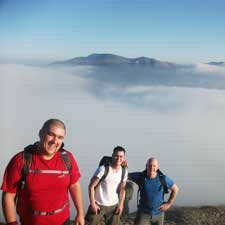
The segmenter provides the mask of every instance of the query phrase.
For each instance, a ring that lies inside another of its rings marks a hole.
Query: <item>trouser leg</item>
[[[116,208],[118,206],[110,206],[108,207],[104,207],[105,213],[104,218],[105,216],[105,221],[106,225],[120,225],[120,216],[117,214],[115,214]]]
[[[85,217],[86,224],[91,225],[97,225],[102,219],[104,215],[104,211],[101,209],[103,208],[101,208],[99,213],[97,214],[93,213],[90,207],[89,205],[89,207]]]
[[[153,216],[151,220],[152,224],[153,225],[163,225],[164,223],[164,213],[161,214],[156,216]]]
[[[149,214],[145,213],[140,210],[139,209],[136,215],[136,217],[134,221],[134,225],[150,225],[150,222],[151,218]]]

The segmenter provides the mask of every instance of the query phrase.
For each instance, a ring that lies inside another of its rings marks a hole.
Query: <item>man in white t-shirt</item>
[[[89,187],[89,191],[90,205],[88,211],[86,215],[86,222],[91,225],[97,225],[103,218],[106,224],[107,225],[120,225],[120,217],[123,210],[123,206],[125,197],[125,189],[127,177],[127,169],[124,174],[121,164],[125,161],[125,150],[122,146],[118,146],[114,148],[112,156],[112,161],[108,167],[108,171],[106,177],[105,174],[106,166],[104,165],[100,166],[96,171],[93,177],[90,182]],[[105,175],[104,179],[101,178]]]

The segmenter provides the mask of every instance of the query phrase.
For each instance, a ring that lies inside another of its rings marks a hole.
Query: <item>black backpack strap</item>
[[[158,172],[161,185],[159,189],[160,192],[161,188],[163,188],[163,197],[164,199],[164,195],[169,193],[169,190],[166,183],[165,176],[159,169]]]
[[[105,179],[108,174],[109,170],[109,166],[111,165],[106,165],[108,164],[104,165],[105,169],[103,176],[100,178],[98,185]]]
[[[159,169],[158,171],[159,177],[161,184],[161,185],[163,188],[163,190],[165,194],[169,193],[169,190],[166,183],[165,176]]]
[[[21,172],[20,189],[21,191],[24,188],[27,174],[29,173],[29,171],[32,161],[32,152],[35,146],[37,146],[38,142],[35,143],[30,145],[29,145],[24,148],[23,155],[23,166]]]
[[[95,190],[101,182],[105,179],[108,174],[109,170],[109,165],[102,165],[106,168],[105,169],[103,176],[99,179],[99,181],[95,187]],[[92,180],[94,177],[93,175]]]
[[[105,179],[108,174],[110,165],[112,160],[112,157],[110,156],[103,156],[99,163],[99,167],[102,166],[106,167],[105,168],[104,174],[103,175],[100,179],[96,187]]]
[[[67,170],[70,172],[72,168],[71,161],[69,156],[66,150],[62,149],[60,149],[60,154],[63,161],[65,165]]]
[[[122,166],[122,173],[121,178],[121,182],[123,182],[126,172],[126,167]]]

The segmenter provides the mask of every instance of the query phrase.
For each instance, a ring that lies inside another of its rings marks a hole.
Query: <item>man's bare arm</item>
[[[2,206],[5,219],[7,223],[14,222],[16,221],[16,208],[15,201],[16,193],[3,192],[2,195]]]
[[[70,190],[70,194],[75,206],[77,213],[75,220],[75,225],[84,225],[84,211],[83,207],[82,192],[81,187],[79,181],[75,182],[77,183],[71,185],[69,189]]]

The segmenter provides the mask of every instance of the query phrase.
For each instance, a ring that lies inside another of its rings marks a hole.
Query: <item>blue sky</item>
[[[113,53],[128,57],[135,57],[144,56],[156,58],[160,60],[183,62],[194,62],[225,61],[225,0],[169,0],[82,0],[7,0],[0,0],[0,60],[19,60],[23,61],[30,60],[44,60],[48,61],[71,58],[79,56],[86,56],[92,53]]]

